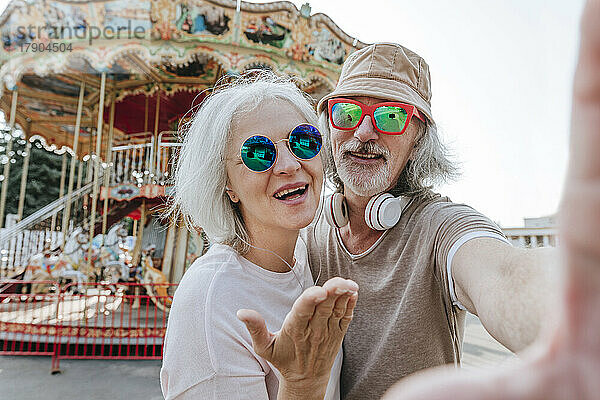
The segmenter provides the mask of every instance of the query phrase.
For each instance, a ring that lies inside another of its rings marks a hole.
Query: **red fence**
[[[0,355],[52,355],[52,371],[58,371],[60,359],[160,359],[162,355],[162,346],[167,323],[168,310],[176,284],[101,284],[95,283],[71,284],[61,287],[57,282],[43,281],[12,281],[0,283]],[[41,291],[46,292],[42,294],[30,294]]]

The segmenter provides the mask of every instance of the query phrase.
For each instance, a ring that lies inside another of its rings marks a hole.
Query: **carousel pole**
[[[171,267],[171,282],[175,283],[179,283],[184,274],[188,240],[188,235],[189,233],[185,225],[186,224],[181,223],[177,228],[175,243],[174,261]]]
[[[59,199],[63,197],[64,191],[66,173],[67,161],[67,152],[65,152],[62,157],[61,172],[60,182],[59,187]],[[56,225],[56,221],[58,213],[52,215],[51,223],[51,227],[50,231],[53,233],[50,235],[53,235],[55,231]]]
[[[76,190],[78,190],[81,188],[83,175],[83,170],[84,164],[83,160],[79,162],[78,166],[77,181],[76,186]]]
[[[236,11],[234,17],[234,40],[237,44],[238,43],[240,42],[241,30],[241,0],[237,0],[236,5]]]
[[[148,126],[149,108],[149,98],[146,94],[145,97],[145,109],[144,128],[144,132],[148,132]]]
[[[175,239],[177,228],[177,218],[170,218],[165,242],[162,265],[161,270],[166,277],[170,279],[171,270],[173,259],[174,247]]]
[[[145,98],[145,106],[144,125],[144,133],[147,133],[148,131],[149,117],[149,97],[146,93]],[[144,179],[146,179],[145,176]]]
[[[75,169],[78,153],[78,146],[81,122],[81,117],[82,113],[85,88],[85,83],[83,80],[80,85],[79,97],[74,135],[72,148],[74,155],[71,161],[65,209],[63,213],[62,224],[62,236],[63,234],[62,246],[64,249],[70,216],[71,204],[71,197],[72,195],[75,177]],[[81,172],[81,163],[78,171]]]
[[[136,235],[136,240],[133,251],[131,260],[132,266],[137,267],[140,263],[141,259],[142,243],[143,236],[144,226],[146,222],[146,201],[144,198],[142,201],[141,208],[140,223],[138,235]],[[132,308],[135,309],[139,308],[140,304],[140,300],[139,293],[140,287],[135,285],[134,290],[135,299]]]
[[[95,159],[89,161],[94,163],[93,176],[91,210],[91,218],[89,230],[88,259],[88,267],[91,271],[92,265],[92,242],[94,235],[98,192],[99,168],[101,168],[101,164],[99,159],[101,151],[101,146],[103,123],[104,99],[105,95],[106,73],[102,71],[101,80],[97,127],[96,140]]]
[[[93,169],[92,162],[93,162],[91,149],[88,152],[88,159],[85,166],[86,170],[85,183],[86,185],[92,182],[92,177]],[[89,205],[90,200],[88,196],[83,197],[84,220],[84,225],[88,225]],[[90,139],[91,142],[91,136]],[[90,147],[91,148],[91,144]]]
[[[104,178],[105,195],[103,207],[102,233],[103,237],[106,233],[107,227],[108,203],[110,195],[110,178],[112,167],[111,168],[112,156],[112,144],[114,129],[115,106],[116,98],[113,91],[111,102],[109,122],[109,134],[107,143],[106,148],[106,158],[107,170],[105,171]]]
[[[95,129],[90,129],[90,135],[88,141],[87,148],[88,146],[87,152],[88,154],[81,159],[86,163],[85,168],[85,185],[89,185],[92,181],[93,167],[93,141],[95,133]],[[91,196],[85,196],[82,200],[83,207],[84,227],[89,230],[89,221],[88,221],[90,206]],[[97,119],[97,116],[92,108],[90,112],[92,116],[92,120]],[[87,161],[84,160],[87,156]]]
[[[137,266],[140,261],[141,252],[142,248],[142,240],[144,228],[146,221],[146,202],[145,198],[142,202],[140,212],[140,219],[139,228],[136,233],[136,240],[133,251],[132,256],[132,265]]]
[[[160,118],[160,86],[157,92],[157,97],[155,111],[155,120],[153,136],[151,155],[150,170],[149,175],[151,179],[150,183],[154,183],[151,181],[156,177],[155,170],[155,161],[157,160],[158,146],[158,134]]]
[[[27,179],[28,173],[29,163],[31,151],[31,143],[27,139],[26,148],[26,153],[23,162],[22,172],[20,186],[20,190],[18,206],[17,217],[17,221],[21,221],[23,213],[26,190]]]
[[[26,190],[29,165],[31,150],[32,145],[30,141],[26,139],[26,143],[25,152],[22,169],[19,196],[17,216],[17,222],[21,221],[23,214]],[[18,252],[15,253],[15,259],[19,258],[20,262],[23,262],[23,254],[26,250],[27,246],[24,234],[22,237],[21,246]],[[30,133],[31,129],[31,125],[29,122],[27,128],[27,133]],[[26,135],[26,137],[30,135]]]
[[[76,190],[78,190],[81,188],[83,173],[84,163],[82,159],[78,164],[77,181],[76,186]],[[81,203],[81,205],[83,205],[80,199],[78,199],[72,204],[74,209],[78,210]]]
[[[9,126],[10,136],[7,142],[6,150],[6,154],[8,158],[7,162],[4,166],[3,174],[4,178],[2,182],[2,186],[0,196],[0,228],[4,227],[4,216],[7,191],[9,183],[10,164],[10,153],[12,150],[12,135],[15,124],[16,118],[16,114],[18,94],[17,88],[15,88],[12,95],[12,101],[10,115]]]

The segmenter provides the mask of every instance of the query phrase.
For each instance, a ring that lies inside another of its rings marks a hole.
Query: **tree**
[[[46,150],[39,141],[32,143],[23,214],[23,218],[31,214],[42,207],[58,199],[62,161],[62,156]],[[11,164],[6,202],[6,213],[17,214],[21,179],[24,157],[26,153],[26,141],[20,138],[13,139],[12,153],[9,157]],[[0,149],[4,153],[0,160],[3,162],[7,161],[6,148],[6,135],[0,135]],[[67,165],[67,177],[70,164],[70,156],[66,155],[69,159]],[[66,190],[67,180],[65,180],[65,194]]]

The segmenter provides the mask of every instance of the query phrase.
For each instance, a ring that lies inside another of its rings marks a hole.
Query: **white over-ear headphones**
[[[409,204],[411,198],[403,196],[395,197],[389,193],[382,193],[372,197],[369,201],[365,210],[365,222],[372,230],[386,230],[395,226],[399,220],[405,207]],[[340,193],[335,193],[325,199],[324,209],[327,222],[333,227],[341,228],[348,223],[348,212],[346,202],[344,196]]]

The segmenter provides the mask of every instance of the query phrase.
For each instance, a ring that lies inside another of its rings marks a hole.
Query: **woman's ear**
[[[232,189],[228,187],[226,187],[225,190],[230,199],[233,203],[237,203],[239,202],[239,198],[238,197]]]

